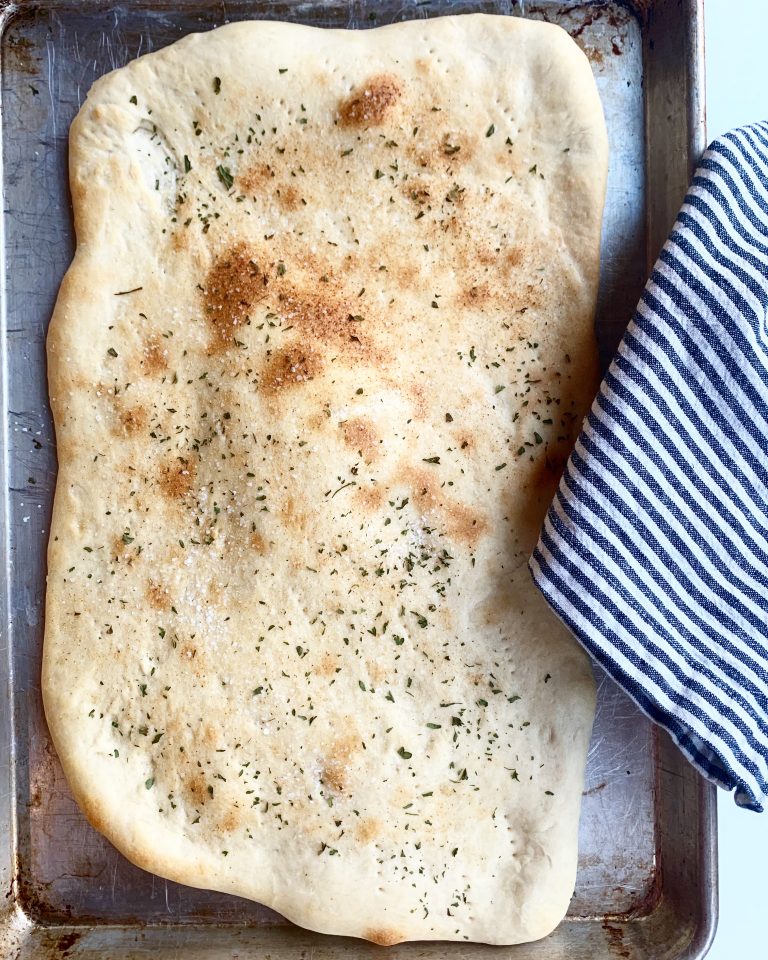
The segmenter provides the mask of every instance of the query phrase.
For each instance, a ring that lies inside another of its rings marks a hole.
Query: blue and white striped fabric
[[[768,799],[768,121],[732,131],[712,143],[704,155],[680,213],[582,429],[530,562],[533,577],[552,607],[597,660],[653,720],[665,727],[703,775],[735,794],[736,803],[761,812]]]

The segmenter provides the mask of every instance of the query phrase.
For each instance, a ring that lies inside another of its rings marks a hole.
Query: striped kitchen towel
[[[652,720],[665,727],[701,774],[735,794],[736,803],[760,812],[768,800],[768,234],[768,121],[734,130],[713,142],[705,153],[679,215],[579,436],[529,564],[533,577],[551,606],[586,648]]]

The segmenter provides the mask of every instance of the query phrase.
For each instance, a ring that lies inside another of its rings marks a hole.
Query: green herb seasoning
[[[229,169],[225,166],[220,164],[216,168],[216,172],[219,179],[224,186],[228,190],[232,188],[234,181],[234,179]]]

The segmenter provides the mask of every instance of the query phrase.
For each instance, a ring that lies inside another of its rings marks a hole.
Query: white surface
[[[710,139],[734,126],[768,118],[768,5],[765,0],[706,0],[707,133]],[[757,814],[737,808],[729,795],[719,791],[718,802],[720,893],[720,923],[708,960],[764,960],[768,954],[765,931],[768,908],[768,883],[765,872],[768,861],[768,812]]]

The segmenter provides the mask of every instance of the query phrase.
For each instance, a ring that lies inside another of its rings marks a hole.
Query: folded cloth
[[[653,720],[665,728],[704,776],[734,793],[737,804],[760,812],[768,799],[768,291],[768,122],[736,129],[713,142],[704,155],[680,213],[582,429],[530,561],[531,574],[551,606],[591,654]]]

